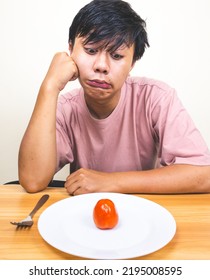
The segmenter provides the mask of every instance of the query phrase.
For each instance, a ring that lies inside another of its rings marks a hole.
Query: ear
[[[72,42],[69,42],[69,50],[70,54],[71,54],[73,50],[73,46]]]

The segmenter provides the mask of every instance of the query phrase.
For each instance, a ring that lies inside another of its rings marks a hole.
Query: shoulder
[[[135,100],[139,104],[143,102],[144,106],[148,105],[151,107],[156,106],[159,104],[163,104],[160,106],[164,106],[178,99],[177,94],[175,89],[166,83],[162,81],[148,78],[144,77],[128,77],[125,83],[126,93],[130,93],[129,96]]]
[[[75,89],[60,95],[58,99],[57,106],[57,112],[56,114],[57,120],[63,120],[65,119],[68,123],[74,114],[74,116],[78,115],[78,112],[84,111],[83,110],[83,105],[82,107],[83,102],[82,101],[82,97],[83,91],[80,89]]]
[[[66,93],[60,95],[58,99],[58,104],[59,104],[63,105],[68,104],[72,102],[78,102],[78,101],[80,97],[80,93],[81,89],[77,88],[79,89],[74,89]]]
[[[156,92],[154,91],[161,92],[159,91],[165,92],[169,92],[174,91],[174,88],[172,87],[168,84],[162,81],[149,78],[145,77],[133,77],[129,76],[126,81],[126,83],[127,87],[131,87],[133,90],[138,89],[136,90],[151,92],[151,91]]]

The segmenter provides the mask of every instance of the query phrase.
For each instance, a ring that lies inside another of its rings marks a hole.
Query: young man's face
[[[122,46],[114,52],[109,52],[108,50],[101,48],[99,43],[95,44],[89,43],[85,45],[83,43],[85,39],[81,37],[77,37],[74,44],[73,49],[70,44],[71,55],[73,59],[77,65],[79,72],[79,79],[82,86],[84,90],[86,97],[92,100],[99,102],[104,102],[114,98],[119,95],[123,84],[133,66],[133,60],[134,48],[133,44],[129,49],[127,46]]]

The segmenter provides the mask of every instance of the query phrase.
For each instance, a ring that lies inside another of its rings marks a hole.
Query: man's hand
[[[56,53],[51,63],[43,83],[52,89],[53,89],[57,92],[59,92],[64,89],[64,88],[68,82],[77,79],[78,75],[78,69],[74,61],[71,56],[70,56],[65,52]]]
[[[76,195],[88,193],[99,192],[109,192],[114,191],[114,173],[109,173],[96,171],[82,168],[69,175],[66,180],[65,187],[66,188],[68,193],[72,195]]]

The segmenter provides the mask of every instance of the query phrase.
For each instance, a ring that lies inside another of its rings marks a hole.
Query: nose
[[[108,56],[106,52],[101,52],[97,54],[94,65],[94,71],[100,73],[107,75],[109,72],[109,63]]]

